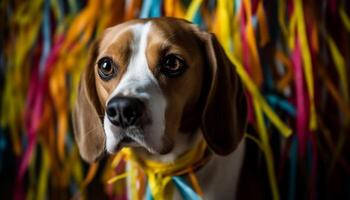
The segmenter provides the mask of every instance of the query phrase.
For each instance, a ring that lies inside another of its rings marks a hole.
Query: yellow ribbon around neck
[[[207,145],[204,140],[199,143],[197,147],[192,149],[185,153],[173,162],[166,163],[150,160],[144,160],[139,157],[129,148],[125,148],[115,157],[115,161],[112,162],[112,166],[116,166],[119,161],[123,158],[130,163],[129,168],[127,173],[130,178],[131,183],[130,194],[130,199],[138,199],[142,198],[138,194],[136,185],[140,185],[134,183],[138,181],[140,171],[146,174],[151,193],[154,199],[160,200],[171,199],[172,195],[169,191],[167,187],[171,181],[173,176],[178,176],[188,174],[191,182],[195,190],[201,197],[202,191],[199,186],[198,182],[195,177],[193,170],[203,165],[209,158],[207,151]],[[110,179],[109,183],[116,182],[114,181],[127,177],[123,174]]]

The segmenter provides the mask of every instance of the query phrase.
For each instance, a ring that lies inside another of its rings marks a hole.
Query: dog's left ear
[[[214,34],[203,32],[201,34],[201,38],[204,42],[206,59],[206,72],[204,82],[206,82],[207,91],[207,97],[202,116],[202,130],[205,138],[209,146],[216,154],[223,155],[227,155],[233,152],[243,137],[247,121],[247,104],[242,84],[239,77],[236,72],[235,66],[231,63],[222,47],[219,43]]]
[[[92,50],[92,54],[89,61],[87,66],[81,76],[78,91],[76,102],[72,117],[75,139],[77,143],[79,150],[80,154],[84,160],[91,163],[96,161],[103,155],[105,147],[105,135],[103,129],[102,122],[103,110],[97,94],[95,82],[94,67],[98,52],[98,42],[97,42],[91,46],[93,46]]]

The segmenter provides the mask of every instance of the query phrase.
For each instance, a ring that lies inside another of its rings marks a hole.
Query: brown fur
[[[94,71],[93,64],[97,55],[97,50],[98,46],[94,45],[93,54],[91,57],[89,64],[85,71],[82,74],[78,90],[78,94],[74,111],[72,116],[75,139],[77,142],[80,153],[83,159],[90,162],[96,161],[104,152],[105,141],[105,137],[101,121],[104,111],[98,98],[96,87]]]
[[[153,22],[155,24],[149,35],[148,41],[147,55],[148,63],[152,71],[157,79],[162,90],[167,100],[168,105],[165,114],[166,124],[165,133],[171,137],[175,137],[182,125],[182,120],[183,116],[187,116],[193,114],[191,112],[198,103],[202,88],[202,76],[203,72],[202,67],[202,55],[198,39],[192,29],[191,24],[175,22],[171,21],[170,23],[163,20],[157,20]],[[161,57],[171,53],[179,55],[185,59],[187,67],[186,71],[182,76],[175,78],[168,78],[163,75],[158,73],[156,67]],[[200,124],[196,124],[196,128],[198,128]],[[157,37],[152,37],[153,35],[157,35]],[[186,128],[183,132],[187,132]],[[189,31],[184,31],[185,28]]]
[[[207,66],[210,72],[208,79],[210,83],[208,95],[205,107],[203,111],[202,120],[202,130],[208,144],[217,154],[223,155],[227,155],[233,152],[243,137],[247,121],[247,107],[246,100],[242,85],[233,65],[230,61],[216,38],[214,34],[205,34],[205,47],[208,58]]]
[[[101,44],[109,42],[111,45],[104,45],[99,48],[100,52],[98,58],[107,57],[105,56],[111,57],[116,65],[117,69],[117,73],[116,77],[106,82],[101,79],[98,74],[98,68],[96,67],[94,68],[95,72],[95,77],[96,85],[100,102],[104,102],[103,105],[105,108],[105,103],[112,92],[120,81],[127,68],[132,49],[131,50],[130,44],[132,43],[132,39],[133,35],[130,31],[123,31],[123,33],[113,33],[119,35],[118,37],[114,38],[104,38],[101,42]],[[113,34],[106,34],[107,36]],[[115,39],[111,41],[108,39]]]
[[[166,127],[165,133],[170,139],[187,132],[193,133],[197,129],[201,127],[207,143],[214,152],[221,155],[226,155],[232,152],[242,138],[246,122],[246,103],[241,83],[235,71],[235,67],[230,62],[214,35],[201,31],[193,25],[182,20],[175,20],[171,18],[151,19],[152,27],[148,36],[148,42],[146,50],[146,56],[149,68],[153,73],[157,80],[167,101],[167,106],[165,115]],[[144,23],[150,20],[134,20],[106,30],[99,46],[99,53],[94,59],[103,57],[107,55],[113,58],[118,66],[118,76],[107,82],[100,80],[97,71],[97,65],[89,65],[82,77],[75,111],[73,117],[76,139],[82,156],[85,160],[92,161],[96,160],[103,151],[104,137],[101,121],[104,114],[104,106],[111,93],[117,86],[126,69],[131,53],[130,43],[132,42],[132,34],[128,29],[129,24]],[[161,57],[169,53],[175,53],[181,55],[185,60],[188,67],[185,73],[179,77],[173,78],[168,78],[158,72],[157,66]],[[88,133],[95,127],[97,132]]]

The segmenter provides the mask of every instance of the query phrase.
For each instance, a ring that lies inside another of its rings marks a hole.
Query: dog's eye
[[[98,64],[98,73],[101,78],[106,81],[110,80],[115,74],[116,70],[115,64],[111,58],[107,57],[104,57],[100,59],[97,64]]]
[[[184,60],[179,56],[174,54],[170,54],[164,57],[163,57],[159,65],[159,68],[160,72],[166,76],[171,78],[180,76],[185,70],[186,68],[186,64]]]

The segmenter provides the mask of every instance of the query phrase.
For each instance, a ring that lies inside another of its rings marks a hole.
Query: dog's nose
[[[125,128],[136,124],[139,120],[142,115],[144,109],[144,105],[142,101],[136,98],[128,97],[114,97],[108,102],[106,111],[109,121],[113,124],[120,127]]]

